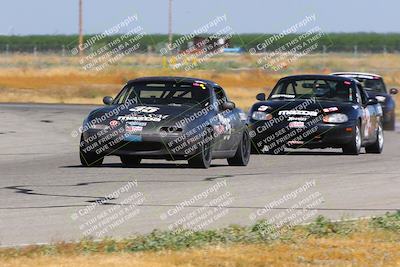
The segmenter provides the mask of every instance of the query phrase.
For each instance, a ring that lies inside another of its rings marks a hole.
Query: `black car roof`
[[[330,75],[312,74],[305,74],[303,75],[294,75],[288,76],[281,78],[281,80],[288,79],[326,79],[342,81],[354,81],[354,79],[349,77],[338,76],[334,75]]]
[[[189,77],[169,76],[151,76],[147,77],[142,77],[138,78],[128,81],[128,85],[129,83],[144,82],[182,82],[182,81],[190,83],[198,82],[202,82],[209,85],[214,86],[218,86],[218,84],[212,81],[204,79]]]

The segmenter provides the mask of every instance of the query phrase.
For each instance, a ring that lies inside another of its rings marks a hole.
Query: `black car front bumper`
[[[111,138],[101,139],[94,137],[98,135],[98,130],[91,129],[83,133],[83,142],[81,142],[81,149],[85,149],[87,147],[91,147],[90,150],[94,153],[105,156],[110,155],[115,155],[120,156],[125,155],[138,156],[142,158],[157,159],[169,159],[173,160],[180,159],[186,159],[198,153],[198,146],[195,141],[191,142],[190,140],[185,139],[181,133],[164,133],[146,132],[133,134],[122,131],[118,132],[118,134],[110,134]]]
[[[253,121],[250,125],[250,134],[252,138],[253,147],[261,151],[266,147],[270,150],[278,147],[299,148],[340,148],[352,141],[354,137],[356,121],[350,121],[338,124],[320,122],[314,125],[299,129],[289,128],[287,123],[282,123],[266,127],[264,121]],[[280,136],[279,133],[283,133]]]

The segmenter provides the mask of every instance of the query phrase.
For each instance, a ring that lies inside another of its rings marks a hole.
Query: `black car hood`
[[[203,107],[198,106],[182,105],[155,105],[135,104],[127,107],[123,105],[113,105],[101,107],[92,111],[89,115],[88,118],[89,121],[95,118],[100,118],[104,115],[108,114],[107,121],[115,119],[123,121],[126,120],[130,120],[132,116],[143,116],[147,117],[160,118],[159,122],[160,121],[177,121],[183,117],[190,116],[195,113],[201,110]],[[144,107],[152,107],[151,112],[140,111],[140,107]],[[157,123],[158,120],[152,121]]]

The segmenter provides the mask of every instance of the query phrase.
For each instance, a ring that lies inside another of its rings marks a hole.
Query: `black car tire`
[[[383,134],[383,129],[381,125],[378,127],[377,134],[376,132],[377,138],[375,143],[368,145],[365,147],[366,153],[374,153],[379,154],[382,152],[383,148],[384,139]]]
[[[193,168],[201,168],[206,169],[210,167],[212,159],[212,133],[210,129],[207,129],[203,137],[202,141],[201,146],[198,151],[197,154],[188,160],[189,166]],[[205,141],[210,138],[211,141]]]
[[[384,124],[384,130],[394,131],[395,129],[395,117],[394,113],[391,117],[390,121]]]
[[[104,156],[103,155],[99,155],[95,153],[91,152],[87,152],[85,153],[82,149],[82,147],[80,147],[79,151],[80,157],[80,161],[82,166],[87,167],[94,167],[102,165],[104,158]],[[80,143],[81,145],[83,141],[83,137],[81,134]]]
[[[251,154],[263,154],[261,150],[257,148],[256,144],[252,141],[251,142]]]
[[[354,133],[351,142],[347,144],[342,147],[343,154],[350,155],[356,155],[360,154],[360,152],[362,144],[362,136],[360,128],[360,124],[357,124],[354,128]]]
[[[234,157],[230,158],[227,159],[229,165],[232,166],[247,166],[248,163],[250,158],[251,147],[251,143],[249,134],[248,130],[244,130],[242,137],[235,154]]]
[[[141,159],[141,158],[137,156],[125,155],[121,155],[120,158],[123,165],[127,167],[136,167],[140,165]]]
[[[80,161],[82,166],[87,167],[96,167],[102,165],[104,158],[104,157],[95,153],[84,153],[80,148]]]

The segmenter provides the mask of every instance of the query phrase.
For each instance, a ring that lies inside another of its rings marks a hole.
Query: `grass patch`
[[[333,221],[321,216],[311,223],[306,225],[300,225],[285,229],[278,236],[264,220],[250,226],[242,226],[234,225],[220,229],[199,231],[193,232],[188,230],[162,231],[156,230],[146,235],[139,235],[120,240],[116,240],[108,238],[100,241],[95,241],[91,239],[84,239],[76,243],[59,243],[48,245],[38,245],[16,248],[8,248],[0,249],[0,262],[22,257],[63,256],[71,256],[105,254],[135,253],[140,252],[180,251],[190,248],[202,248],[224,246],[228,247],[241,245],[248,246],[254,245],[261,246],[276,246],[282,243],[296,245],[312,240],[325,239],[340,239],[349,240],[356,239],[362,236],[364,238],[373,236],[373,240],[392,243],[400,249],[400,210],[398,212],[368,219],[363,219],[352,221]]]

